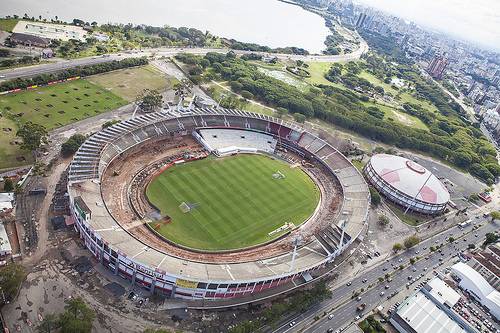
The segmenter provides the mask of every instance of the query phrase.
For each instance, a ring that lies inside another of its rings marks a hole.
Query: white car
[[[329,320],[333,319],[334,315],[332,314],[331,313],[328,317]]]

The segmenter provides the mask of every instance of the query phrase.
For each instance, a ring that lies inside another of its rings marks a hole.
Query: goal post
[[[191,211],[191,208],[187,203],[183,202],[179,205],[179,209],[184,213],[187,213]]]

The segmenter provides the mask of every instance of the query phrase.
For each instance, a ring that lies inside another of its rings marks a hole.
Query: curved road
[[[209,52],[226,53],[232,50],[225,48],[158,48],[131,52],[105,55],[69,60],[65,60],[58,62],[4,70],[0,71],[0,80],[6,80],[51,73],[78,66],[82,66],[112,61],[113,60],[121,60],[127,58],[147,56],[153,56],[157,57],[164,56],[168,57],[176,55],[180,53],[187,53],[203,55]],[[254,53],[276,57],[281,60],[297,60],[308,61],[331,62],[342,62],[359,59],[361,55],[368,51],[368,46],[364,40],[359,37],[360,43],[359,48],[351,53],[340,55],[303,55],[281,54],[233,50],[236,54],[241,55],[250,53]]]

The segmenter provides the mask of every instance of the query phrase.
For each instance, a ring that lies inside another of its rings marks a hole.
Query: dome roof
[[[410,197],[415,198],[426,203],[439,205],[447,203],[451,198],[448,191],[439,179],[424,167],[408,159],[399,156],[384,154],[376,154],[370,160],[371,166],[378,176],[394,188]]]

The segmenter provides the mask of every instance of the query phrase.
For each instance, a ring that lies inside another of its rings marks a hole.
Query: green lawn
[[[0,30],[10,32],[12,32],[12,29],[15,27],[19,20],[17,19],[0,19]]]
[[[401,104],[408,103],[419,105],[426,110],[434,113],[438,113],[438,109],[434,105],[428,101],[419,99],[412,95],[411,91],[403,90],[405,91],[395,89],[391,84],[387,84],[372,74],[366,71],[362,71],[358,76],[365,79],[371,83],[375,86],[381,86],[386,93],[390,93],[394,96],[396,101]]]
[[[115,109],[127,104],[127,101],[109,91],[86,80],[81,79],[75,81],[43,87],[14,94],[6,95],[0,97],[0,111],[2,115],[20,123],[31,121],[43,125],[49,130],[86,118]]]
[[[278,233],[271,237],[267,234],[288,222],[299,225],[312,214],[319,201],[320,192],[314,182],[299,168],[292,168],[284,162],[260,155],[239,155],[225,158],[209,158],[172,167],[161,174],[150,183],[146,190],[149,200],[160,209],[163,216],[168,216],[172,219],[170,223],[164,224],[160,223],[158,231],[165,237],[184,246],[207,250],[225,250],[245,247],[268,241],[283,233]],[[193,207],[190,212],[183,213],[178,206],[184,202]],[[278,171],[285,175],[285,179],[276,179],[272,176]],[[153,222],[152,227],[157,226],[157,222]]]
[[[358,76],[365,79],[375,86],[380,86],[385,89],[383,90],[387,93],[391,93],[394,97],[399,91],[394,88],[393,88],[391,84],[387,84],[372,74],[368,72],[363,70]]]
[[[18,144],[19,138],[16,137],[17,127],[16,123],[9,119],[4,117],[0,117],[0,170],[10,168],[31,164],[32,158],[31,154],[21,151]]]
[[[403,125],[416,128],[421,129],[428,131],[428,127],[418,118],[414,116],[407,114],[392,107],[381,103],[371,101],[369,102],[363,102],[364,105],[368,107],[373,106],[377,107],[385,114],[384,119],[389,121],[389,118],[393,119],[393,121],[397,122]]]
[[[149,65],[145,66],[124,69],[88,77],[87,80],[104,88],[118,96],[130,102],[134,101],[141,92],[145,89],[153,89],[161,91],[171,88],[176,81],[174,78],[168,78],[153,66]]]
[[[385,202],[389,207],[394,214],[403,222],[411,226],[417,226],[423,223],[427,222],[433,218],[431,217],[415,214],[411,213],[413,212],[408,212],[405,214],[406,209],[403,208],[397,205],[386,200]]]
[[[346,89],[342,84],[334,83],[327,80],[324,76],[329,70],[333,63],[325,62],[306,62],[309,66],[307,69],[311,75],[309,78],[305,78],[305,81],[313,85],[320,84],[328,85],[343,89]]]

